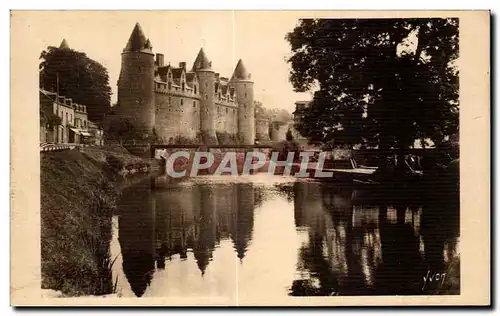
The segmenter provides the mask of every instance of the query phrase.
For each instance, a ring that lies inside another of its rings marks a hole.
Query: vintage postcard
[[[11,305],[21,306],[345,306],[490,305],[490,11],[230,11],[11,11],[11,142],[12,198],[11,221]]]

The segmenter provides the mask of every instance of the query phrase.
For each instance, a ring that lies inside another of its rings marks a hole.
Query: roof
[[[39,91],[43,94],[47,96],[56,96],[57,94],[58,93],[48,91],[41,88],[39,88]]]
[[[242,60],[240,59],[237,64],[233,74],[231,80],[248,80],[250,79],[250,75],[247,71],[244,65]]]
[[[222,84],[220,85],[221,91],[221,93],[224,95],[226,95],[228,91],[228,85]]]
[[[61,49],[70,49],[70,48],[66,40],[67,39],[63,39],[59,47]]]
[[[162,81],[167,81],[167,76],[168,72],[171,67],[170,65],[166,65],[168,66],[160,67],[157,70],[157,72],[160,77]]]
[[[151,48],[151,44],[149,40],[145,36],[139,23],[136,23],[125,48],[124,51],[140,51],[145,49],[149,49]]]
[[[211,63],[208,59],[203,49],[204,48],[201,48],[196,58],[191,71],[196,71],[202,69],[211,69]]]
[[[307,105],[312,101],[297,101],[295,102],[296,106],[298,104],[303,105]]]
[[[187,74],[186,72],[186,80],[187,82],[191,82],[195,80],[196,78],[196,73],[192,72],[188,72]]]
[[[173,76],[173,78],[176,79],[181,78],[182,72],[185,70],[182,68],[172,68],[172,71],[171,69]]]

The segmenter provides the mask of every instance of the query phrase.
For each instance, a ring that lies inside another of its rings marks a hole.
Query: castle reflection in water
[[[419,207],[377,205],[368,207],[353,203],[351,191],[342,192],[323,184],[312,182],[288,182],[267,184],[248,182],[235,183],[194,181],[171,185],[167,188],[153,191],[147,181],[126,190],[118,206],[115,255],[121,256],[114,268],[118,278],[118,287],[124,293],[130,288],[134,296],[237,295],[297,296],[332,295],[406,295],[459,294],[458,213],[438,209],[428,210]],[[423,282],[425,275],[446,272],[444,282]]]

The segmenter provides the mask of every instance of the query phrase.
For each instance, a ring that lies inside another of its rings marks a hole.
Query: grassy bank
[[[100,148],[81,152],[75,150],[42,154],[41,160],[41,232],[42,288],[60,291],[67,296],[84,295],[99,295],[111,293],[113,289],[111,270],[114,258],[110,258],[109,245],[112,230],[111,219],[121,184],[121,173],[127,169],[137,169],[147,166],[147,162],[129,154],[122,148]]]

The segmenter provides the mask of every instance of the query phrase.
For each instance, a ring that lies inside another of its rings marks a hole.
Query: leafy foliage
[[[260,101],[254,101],[254,109],[255,117],[258,118],[265,118],[269,119],[273,121],[284,122],[288,122],[292,117],[290,113],[287,110],[283,109],[278,109],[274,108],[270,109],[265,107]]]
[[[119,116],[113,115],[109,115],[106,119],[106,126],[105,133],[107,140],[127,141],[132,140],[143,140],[144,136],[141,130],[136,126],[132,120]]]
[[[49,126],[49,128],[53,129],[53,128],[62,124],[62,120],[59,116],[55,114],[50,114],[47,119],[47,123]]]
[[[50,46],[40,54],[40,58],[39,73],[40,78],[39,83],[40,87],[50,91],[55,91],[59,90],[59,94],[71,98],[75,102],[87,106],[89,120],[97,123],[102,122],[104,114],[108,112],[110,108],[110,103],[111,89],[109,85],[109,77],[107,69],[98,62],[88,58],[85,53],[76,51],[71,49],[62,49]]]
[[[296,126],[300,133],[314,141],[333,141],[339,145],[364,143],[385,148],[407,148],[417,139],[430,138],[437,144],[446,136],[456,132],[458,125],[458,72],[454,66],[454,62],[458,56],[458,19],[434,19],[303,19],[295,29],[286,36],[293,54],[288,61],[292,67],[290,79],[296,91],[305,91],[318,88],[311,105],[298,113],[301,117]]]
[[[216,135],[218,142],[219,145],[238,145],[239,142],[236,134],[232,134],[227,132],[216,132]]]
[[[285,140],[280,142],[273,145],[272,152],[278,152],[278,161],[286,161],[288,156],[288,153],[293,152],[294,154],[294,161],[298,161],[301,149],[301,147],[296,141],[290,140]]]

